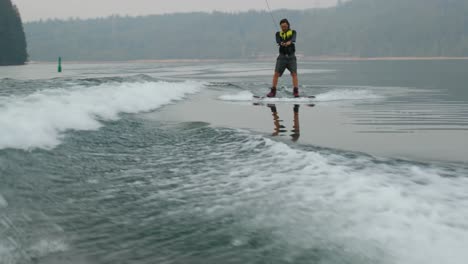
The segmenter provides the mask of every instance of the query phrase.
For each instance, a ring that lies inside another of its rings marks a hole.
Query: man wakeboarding
[[[297,35],[296,31],[291,29],[289,21],[286,19],[282,19],[280,22],[281,31],[276,32],[276,41],[279,46],[279,55],[276,62],[275,72],[273,78],[273,84],[270,92],[265,96],[270,97],[276,97],[276,89],[278,82],[279,77],[281,77],[287,68],[291,74],[293,82],[293,93],[294,97],[299,97],[298,81],[297,70],[297,60],[295,54],[295,44]]]

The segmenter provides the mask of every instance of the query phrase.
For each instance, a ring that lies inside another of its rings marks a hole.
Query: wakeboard
[[[272,97],[262,96],[258,96],[254,95],[253,98],[253,99],[257,99],[261,100],[266,99],[275,99],[275,98],[279,99],[283,98],[303,100],[304,99],[314,99],[317,97],[313,96],[308,96],[292,97]]]

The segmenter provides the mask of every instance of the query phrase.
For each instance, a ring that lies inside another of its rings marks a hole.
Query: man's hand
[[[286,41],[288,42],[282,42],[281,45],[282,46],[286,47],[291,45],[293,43],[290,41]]]

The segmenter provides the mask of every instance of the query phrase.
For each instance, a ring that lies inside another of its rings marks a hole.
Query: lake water
[[[0,68],[0,263],[339,263],[466,264],[468,243],[468,61],[390,61],[300,62],[301,94],[316,95],[317,99],[291,99],[290,76],[282,77],[279,99],[256,101],[251,96],[267,94],[273,65],[265,62],[135,63],[65,64],[63,74],[55,73],[55,64],[41,64]]]

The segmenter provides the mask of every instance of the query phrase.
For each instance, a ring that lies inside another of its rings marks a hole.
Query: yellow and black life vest
[[[295,34],[295,31],[291,29],[290,29],[285,32],[281,31],[277,32],[277,41],[279,45],[280,43],[281,42],[286,42],[292,40]],[[295,51],[296,51],[295,47],[295,43],[293,41],[290,46],[286,47],[280,46],[279,48],[279,52],[280,54],[289,55],[294,55]]]
[[[286,41],[292,38],[293,34],[293,30],[289,29],[289,30],[285,32],[281,31],[279,32],[280,36],[283,41]]]

